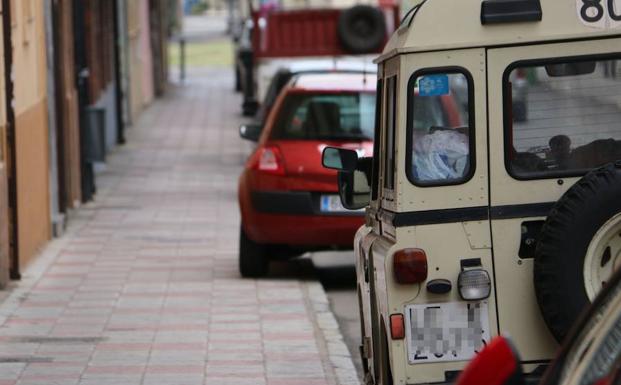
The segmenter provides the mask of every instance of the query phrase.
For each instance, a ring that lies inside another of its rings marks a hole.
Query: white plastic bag
[[[413,159],[413,170],[416,180],[424,182],[458,179],[463,177],[468,170],[469,158],[469,143],[468,136],[453,130],[438,130],[433,133],[414,138]]]

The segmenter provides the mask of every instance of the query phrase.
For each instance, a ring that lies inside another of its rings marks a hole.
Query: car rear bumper
[[[360,212],[344,213],[321,213],[320,208],[320,194],[305,192],[251,192],[249,208],[242,205],[242,221],[246,232],[250,238],[257,242],[271,244],[280,244],[293,246],[318,248],[325,247],[341,247],[352,248],[355,233],[364,223],[364,213]]]
[[[322,212],[320,207],[321,193],[301,192],[293,192],[289,191],[285,192],[277,191],[256,191],[251,193],[251,199],[253,208],[258,212],[266,214],[306,215],[315,215],[325,217],[357,217],[359,218],[364,216],[364,212],[358,211],[331,213]]]

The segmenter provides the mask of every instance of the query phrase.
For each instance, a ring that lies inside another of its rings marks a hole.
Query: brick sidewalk
[[[357,384],[357,379],[320,285],[293,279],[240,280],[237,270],[237,246],[239,219],[236,198],[236,184],[245,152],[237,133],[239,98],[230,91],[232,82],[227,72],[212,72],[202,79],[190,79],[184,88],[172,89],[168,97],[155,103],[131,130],[128,144],[109,157],[108,169],[98,180],[98,200],[75,213],[66,236],[51,243],[39,260],[26,271],[23,281],[17,284],[0,308],[0,385],[113,385],[192,385],[196,384],[309,385]]]

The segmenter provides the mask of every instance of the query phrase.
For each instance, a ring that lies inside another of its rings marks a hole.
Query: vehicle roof
[[[330,70],[337,71],[360,71],[377,72],[377,65],[373,63],[374,56],[367,55],[358,57],[347,56],[327,58],[281,59],[271,59],[270,64],[279,68],[279,71],[287,71],[295,73],[309,71],[317,71],[321,70],[326,71]]]
[[[607,28],[597,28],[583,24],[578,15],[580,9],[575,0],[541,0],[542,20],[537,22],[517,22],[481,25],[481,10],[482,0],[428,0],[422,5],[409,26],[409,16],[393,35],[387,44],[383,53],[376,61],[379,62],[401,53],[477,47],[487,47],[548,41],[621,35],[621,29]]]
[[[295,76],[289,84],[290,89],[294,90],[309,91],[376,91],[377,75],[371,73],[349,72],[340,72],[315,73],[304,73]]]

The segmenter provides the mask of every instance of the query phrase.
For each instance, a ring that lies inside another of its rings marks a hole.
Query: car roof
[[[294,90],[307,91],[376,91],[377,83],[377,75],[373,73],[335,71],[337,72],[322,72],[305,73],[299,74],[294,77],[289,84],[290,89]]]
[[[581,3],[571,0],[541,0],[542,21],[516,22],[511,21],[482,25],[482,0],[418,0],[417,4],[422,3],[419,10],[411,13],[393,35],[387,44],[383,53],[376,62],[381,62],[400,53],[432,51],[450,49],[500,46],[517,44],[522,45],[538,42],[592,38],[621,35],[621,29],[606,28],[606,23],[611,23],[604,18],[600,29],[587,25],[579,18]],[[530,3],[539,2],[534,0]]]

